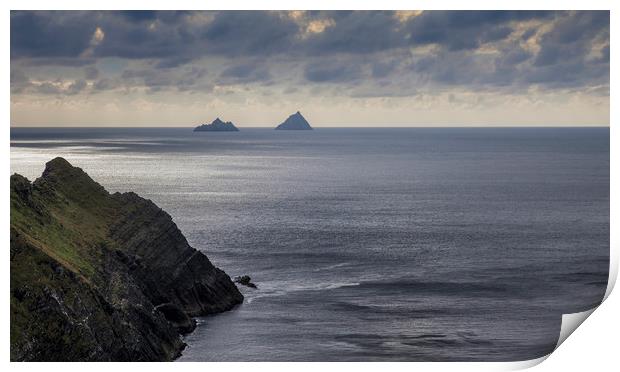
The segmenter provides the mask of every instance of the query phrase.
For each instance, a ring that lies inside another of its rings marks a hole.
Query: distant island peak
[[[275,128],[277,130],[311,130],[313,129],[308,122],[298,110],[296,113],[291,115],[282,123]]]
[[[211,124],[202,124],[194,128],[193,132],[202,131],[240,131],[231,121],[226,122],[222,121],[218,116]]]

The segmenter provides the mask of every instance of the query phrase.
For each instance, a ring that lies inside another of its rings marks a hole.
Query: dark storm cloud
[[[79,57],[92,46],[91,40],[96,29],[100,27],[105,35],[101,43],[94,48],[94,55],[98,57],[117,57],[133,59],[152,58],[162,58],[161,67],[175,67],[205,55],[245,56],[270,54],[285,51],[292,47],[299,30],[299,24],[277,12],[253,11],[228,11],[212,13],[213,21],[206,25],[188,20],[188,12],[150,11],[95,12],[60,12],[11,12],[11,42],[12,58],[31,57]]]
[[[293,47],[296,36],[299,31],[299,26],[291,19],[274,12],[255,11],[219,12],[212,21],[199,36],[205,42],[208,52],[230,56],[257,55],[269,54],[279,52],[286,52],[289,48]]]
[[[162,69],[166,69],[178,67],[185,64],[192,62],[192,58],[188,56],[174,56],[172,57],[166,57],[159,60],[155,65],[156,68]]]
[[[404,46],[405,42],[405,34],[392,11],[360,11],[356,12],[336,11],[327,13],[322,15],[334,20],[334,25],[328,28],[323,32],[310,37],[306,42],[306,47],[313,53],[323,54],[336,53],[353,53],[358,54],[374,52]]]
[[[474,49],[485,43],[501,40],[508,36],[512,31],[509,22],[537,19],[551,19],[556,13],[543,11],[539,12],[523,11],[433,11],[423,13],[407,24],[410,44],[437,44],[452,50]]]
[[[270,73],[267,69],[256,62],[234,65],[224,69],[220,75],[220,81],[226,83],[244,83],[270,80],[272,77]]]
[[[609,12],[603,11],[591,11],[589,12],[577,12],[568,17],[559,20],[553,29],[542,37],[541,42],[541,51],[536,58],[535,65],[542,66],[566,62],[571,62],[584,59],[595,38],[602,33],[609,40]]]
[[[532,66],[522,77],[525,82],[543,84],[550,86],[571,86],[605,84],[609,84],[609,56],[608,52],[609,40],[609,11],[589,11],[587,12],[576,12],[566,17],[559,19],[554,28],[549,32],[543,35],[540,41],[540,51],[536,57]],[[598,43],[606,44],[601,51],[602,55],[593,59],[590,55],[591,48]]]
[[[406,94],[400,91],[388,92],[387,88],[398,89],[403,84],[387,84],[415,76],[416,81],[431,85],[467,86],[473,89],[484,86],[497,87],[511,86],[515,88],[536,84],[549,88],[609,85],[609,11],[428,11],[414,17],[400,18],[392,11],[311,11],[296,19],[284,12],[266,11],[177,12],[168,11],[78,12],[12,11],[11,16],[11,61],[22,66],[61,66],[65,68],[85,68],[79,76],[73,76],[76,85],[59,91],[58,84],[42,83],[36,86],[16,80],[11,82],[12,91],[62,92],[69,94],[141,85],[154,90],[173,88],[188,90],[213,84],[264,83],[276,84],[284,76],[296,76],[310,83],[338,83],[344,87],[357,85],[363,79],[376,81],[377,88],[387,96]],[[113,57],[141,62],[141,69],[127,69],[118,77],[110,77],[95,67],[100,59]],[[208,76],[205,72],[192,74],[188,68],[199,67],[212,57],[224,58],[224,67],[210,75],[211,81],[200,81]],[[90,88],[78,82],[82,77],[97,81]],[[428,51],[410,53],[411,48],[434,46]],[[536,44],[537,48],[524,48],[524,42]],[[495,53],[479,53],[485,47]],[[550,26],[542,32],[541,24]]]
[[[282,13],[265,11],[225,11],[208,13],[213,19],[207,25],[190,21],[190,13],[162,11],[124,11],[120,12],[11,12],[12,44],[16,56],[78,56],[88,48],[96,27],[102,27],[106,37],[96,49],[96,55],[102,57],[189,59],[210,54],[219,54],[229,56],[252,56],[279,53],[324,54],[337,53],[368,53],[417,44],[421,45],[434,43],[453,49],[470,49],[484,43],[503,39],[512,31],[507,22],[551,17],[556,13],[517,11],[430,11],[401,24],[392,11],[353,11],[310,12],[308,20],[332,20],[333,24],[324,31],[300,39],[303,27]]]
[[[97,59],[89,57],[54,57],[50,58],[44,57],[39,57],[35,58],[17,58],[23,65],[32,66],[43,66],[66,67],[81,67],[91,65],[96,63]]]
[[[194,90],[207,91],[211,91],[213,87],[213,84],[199,84],[198,82],[204,77],[208,74],[208,70],[203,67],[197,67],[195,66],[185,70],[177,79],[175,84],[178,90],[183,91],[190,91]]]
[[[157,11],[141,10],[130,10],[126,11],[119,11],[120,14],[125,17],[133,21],[151,21],[156,19],[157,15]]]
[[[166,59],[182,57],[186,59],[201,54],[200,50],[196,50],[194,32],[183,20],[185,13],[161,11],[156,12],[144,11],[102,12],[93,11],[11,11],[11,58],[41,58],[55,65],[81,65],[93,62],[83,54],[91,48],[95,57],[148,58],[161,58]],[[93,36],[98,27],[103,31],[103,39],[93,46]],[[153,28],[149,28],[151,22],[156,22]]]
[[[314,63],[306,66],[304,72],[304,76],[308,81],[320,83],[333,82],[349,82],[358,79],[363,75],[359,65],[345,63],[333,64]]]
[[[391,61],[378,61],[373,63],[371,67],[372,77],[377,78],[381,78],[389,76],[395,69],[398,65],[398,61],[393,60]]]
[[[144,86],[151,89],[160,89],[164,87],[175,85],[175,79],[169,74],[160,73],[156,70],[149,69],[139,70],[134,70],[130,69],[124,71],[121,76],[121,79],[128,84],[135,86]]]
[[[504,50],[503,50],[500,57],[495,60],[496,65],[509,68],[513,68],[517,65],[530,59],[534,55],[530,52],[529,52],[518,45],[512,45]]]
[[[468,54],[458,53],[460,52],[446,50],[434,55],[428,56],[417,57],[409,67],[420,75],[423,80],[430,81],[446,85],[459,85],[480,84],[482,80],[490,69],[488,60]]]
[[[11,11],[10,31],[11,59],[27,57],[43,58],[58,57],[78,57],[89,45],[92,35],[96,28],[96,24],[92,20],[94,14],[90,12],[24,11]]]
[[[133,22],[125,17],[107,13],[97,22],[105,35],[102,41],[94,50],[94,55],[98,57],[117,57],[131,59],[155,58],[169,61],[174,60],[178,61],[183,59],[188,60],[200,56],[203,52],[196,43],[196,38],[191,29],[185,26],[181,18],[172,23],[135,21]]]

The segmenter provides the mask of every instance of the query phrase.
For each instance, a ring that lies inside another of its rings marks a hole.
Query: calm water
[[[242,128],[239,133],[192,133],[190,129],[11,129],[11,170],[34,180],[53,156],[64,156],[111,191],[134,191],[168,211],[193,246],[207,253],[212,261],[231,275],[249,274],[258,285],[258,290],[241,287],[247,301],[232,312],[200,319],[197,330],[185,338],[188,345],[180,361],[349,361],[522,360],[542,356],[553,349],[559,334],[561,314],[586,310],[601,301],[606,288],[609,254],[609,128],[470,129],[318,129],[307,133]]]

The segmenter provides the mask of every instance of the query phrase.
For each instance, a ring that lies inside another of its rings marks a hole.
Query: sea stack
[[[224,122],[217,117],[211,124],[203,124],[198,126],[194,128],[194,132],[201,131],[240,131],[232,122]]]
[[[17,174],[10,176],[10,361],[170,361],[179,356],[185,345],[181,335],[194,330],[196,322],[191,318],[229,310],[243,301],[243,296],[227,274],[213,265],[203,253],[191,247],[170,216],[151,201],[132,193],[110,193],[79,168],[73,166],[63,158],[55,158],[46,164],[43,174],[33,182]]]
[[[282,124],[279,125],[274,129],[279,130],[311,130],[313,129],[307,121],[298,110],[296,113],[289,116]]]

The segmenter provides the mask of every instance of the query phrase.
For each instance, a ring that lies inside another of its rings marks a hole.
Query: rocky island
[[[313,129],[299,111],[295,112],[297,113],[291,115],[282,123],[275,128],[277,130],[311,130]]]
[[[179,356],[185,345],[181,335],[195,329],[194,317],[226,311],[243,302],[243,296],[225,272],[215,267],[204,254],[191,247],[169,215],[150,201],[131,192],[111,194],[79,168],[73,166],[63,158],[56,158],[47,163],[42,176],[33,182],[18,174],[11,175],[10,180],[10,361],[170,361]]]
[[[202,131],[240,131],[232,122],[224,122],[217,117],[211,124],[203,124],[198,126],[194,128],[193,132]]]

